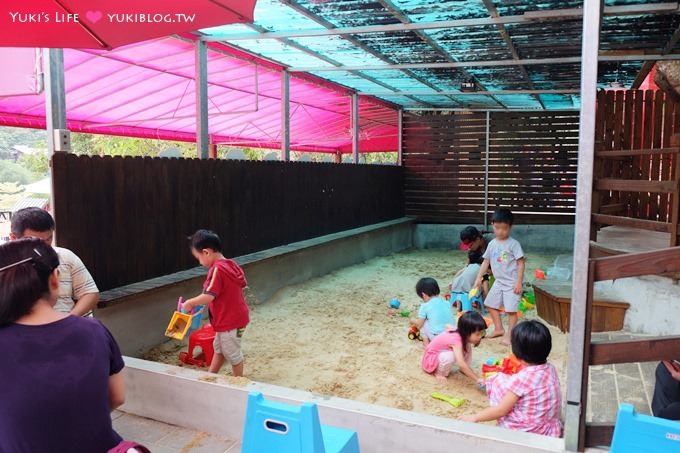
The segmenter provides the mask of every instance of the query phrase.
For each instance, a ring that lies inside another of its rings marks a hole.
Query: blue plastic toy
[[[636,414],[634,406],[627,404],[620,404],[610,452],[615,453],[644,453],[673,452],[680,451],[680,423],[677,422],[641,414]]]
[[[300,406],[291,405],[265,400],[260,392],[250,392],[248,399],[242,447],[242,453],[259,453],[266,452],[289,453],[360,453],[358,439],[356,432],[350,430],[327,426],[320,424],[317,405],[310,403],[304,403]]]
[[[396,298],[392,298],[389,302],[389,307],[393,309],[399,309],[400,307],[400,301]]]

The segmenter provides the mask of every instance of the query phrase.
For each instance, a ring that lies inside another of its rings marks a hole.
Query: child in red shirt
[[[249,321],[249,310],[244,298],[243,291],[247,284],[243,270],[235,261],[225,258],[222,252],[221,240],[217,234],[208,230],[199,230],[190,237],[192,254],[202,266],[209,268],[208,274],[204,284],[202,294],[186,301],[182,307],[185,312],[190,312],[196,305],[208,305],[211,323],[216,333],[214,344],[214,355],[208,372],[218,373],[225,361],[229,359],[234,376],[243,376],[244,359],[241,347],[241,341],[242,335]]]

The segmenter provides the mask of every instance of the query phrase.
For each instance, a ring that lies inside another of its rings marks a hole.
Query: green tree
[[[181,151],[183,156],[191,157],[196,156],[196,151],[195,144],[191,143],[162,140],[137,138],[101,135],[77,133],[72,133],[71,138],[72,151],[77,154],[85,155],[114,156],[143,156],[156,157],[162,150],[172,147],[177,148]]]
[[[37,152],[32,154],[28,154],[21,157],[17,163],[24,167],[32,173],[37,177],[43,177],[47,175],[49,171],[49,158],[46,151],[44,152]]]
[[[23,145],[31,147],[40,147],[40,144],[46,142],[46,132],[43,130],[24,128],[5,127],[0,127],[0,149],[10,149],[16,145]]]
[[[6,182],[10,183],[27,184],[31,182],[34,178],[30,171],[22,166],[13,162],[4,160],[5,161],[0,161],[0,183]]]

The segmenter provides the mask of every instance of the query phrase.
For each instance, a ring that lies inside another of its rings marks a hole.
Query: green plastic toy
[[[449,404],[455,408],[457,408],[461,406],[465,403],[464,399],[457,398],[445,395],[441,393],[437,392],[434,392],[430,395],[434,398],[445,402]]]

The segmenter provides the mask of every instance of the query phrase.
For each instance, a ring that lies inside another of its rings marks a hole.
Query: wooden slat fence
[[[197,266],[189,252],[187,236],[200,227],[213,229],[222,236],[228,256],[236,256],[310,238],[397,218],[404,216],[403,168],[392,166],[312,163],[104,157],[90,157],[57,152],[53,159],[55,192],[54,197],[58,244],[76,252],[92,272],[100,288],[104,290]]]
[[[619,225],[670,232],[672,246],[678,243],[677,221],[679,205],[678,136],[680,132],[680,104],[668,97],[662,91],[621,90],[599,92],[596,119],[595,192],[593,198],[593,240],[597,228],[602,225]]]
[[[598,107],[596,123],[596,151],[603,152],[621,150],[650,150],[650,152],[631,156],[622,156],[618,159],[602,162],[601,177],[607,178],[650,181],[668,181],[674,178],[674,157],[672,153],[654,153],[653,149],[677,147],[674,135],[680,132],[680,105],[659,91],[629,90],[631,91],[602,91],[598,93]],[[671,194],[641,192],[637,193],[612,191],[601,195],[601,205],[622,205],[619,214],[634,218],[670,222]]]
[[[578,112],[538,112],[534,113],[492,112],[490,116],[488,174],[488,205],[490,212],[498,206],[508,206],[519,215],[518,221],[529,223],[572,223],[575,207],[576,170],[578,149]],[[406,212],[423,222],[442,223],[484,223],[486,160],[486,113],[456,113],[448,115],[406,115],[404,119],[403,157],[405,169]]]

